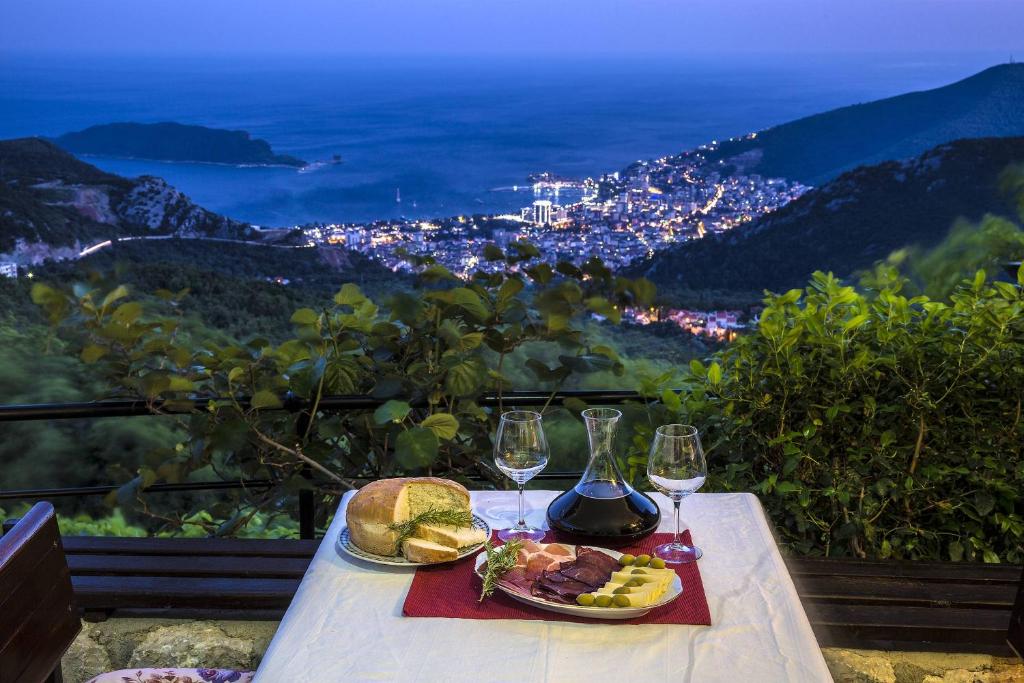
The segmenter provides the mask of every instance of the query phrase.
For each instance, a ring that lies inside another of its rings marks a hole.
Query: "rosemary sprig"
[[[389,524],[389,529],[398,533],[395,554],[400,554],[403,542],[414,535],[419,525],[427,525],[434,524],[452,526],[458,528],[465,528],[474,526],[471,512],[448,509],[435,509],[431,508],[406,521]]]
[[[514,539],[497,548],[493,546],[489,539],[483,544],[487,556],[484,574],[482,578],[483,585],[479,602],[481,602],[493,593],[497,585],[498,579],[516,565],[519,550],[523,547],[523,542],[518,539]]]

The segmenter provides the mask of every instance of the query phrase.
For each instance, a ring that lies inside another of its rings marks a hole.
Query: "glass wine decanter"
[[[620,472],[615,456],[615,435],[621,412],[612,408],[585,409],[581,414],[587,427],[590,456],[587,468],[578,483],[571,489],[561,494],[548,506],[547,517],[550,528],[568,538],[598,545],[622,545],[636,541],[655,531],[660,521],[660,510],[651,498],[630,486]]]

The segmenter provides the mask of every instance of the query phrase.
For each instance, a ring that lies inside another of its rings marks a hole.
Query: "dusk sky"
[[[44,52],[213,53],[493,53],[523,55],[531,52],[623,55],[643,53],[690,55],[727,52],[904,52],[949,51],[1024,52],[1024,2],[1016,0],[358,0],[5,0],[0,9],[0,50]]]

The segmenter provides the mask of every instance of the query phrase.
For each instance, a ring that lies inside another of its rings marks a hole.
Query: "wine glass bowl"
[[[518,522],[512,527],[498,532],[498,538],[505,542],[515,539],[538,541],[544,537],[545,531],[527,525],[524,516],[524,488],[526,483],[546,467],[549,457],[549,447],[543,430],[542,417],[539,413],[531,411],[508,411],[501,415],[494,442],[494,462],[499,469],[517,484],[519,492]]]
[[[661,545],[654,549],[654,554],[672,565],[697,561],[702,555],[700,548],[682,543],[680,535],[680,507],[682,500],[702,487],[707,477],[707,465],[697,429],[691,425],[671,424],[659,427],[652,442],[648,462],[648,477],[653,486],[672,500],[674,506],[675,520],[674,538],[671,543]]]

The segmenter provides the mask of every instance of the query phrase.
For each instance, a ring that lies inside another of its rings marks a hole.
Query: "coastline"
[[[232,162],[226,162],[191,160],[180,160],[160,159],[145,157],[110,155],[112,154],[97,154],[71,153],[79,159],[106,159],[122,161],[135,161],[179,165],[197,165],[239,168],[282,168],[300,170],[308,168],[317,162],[305,162],[301,165],[278,163]]]

